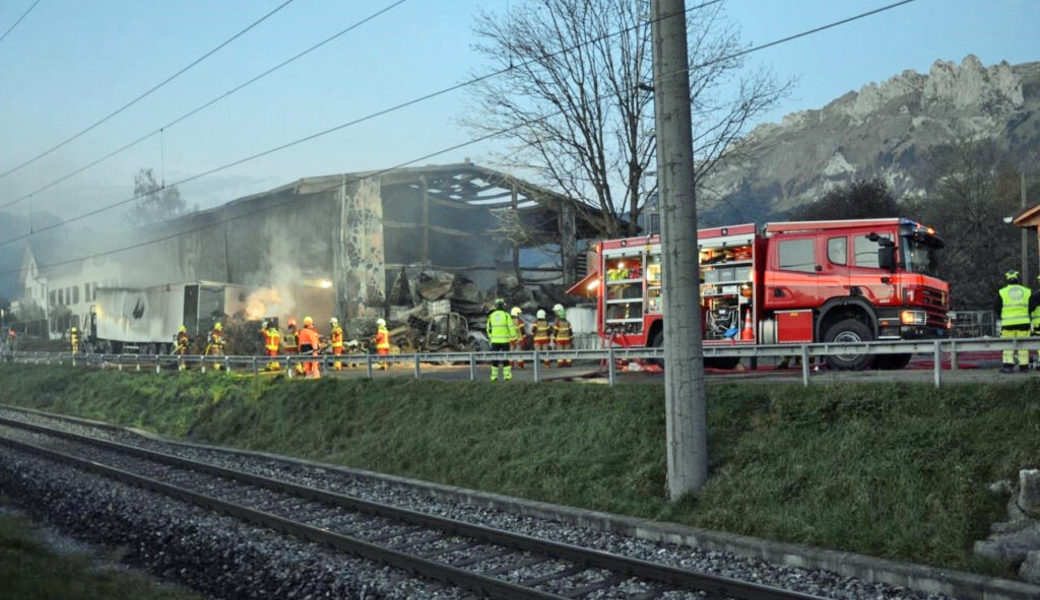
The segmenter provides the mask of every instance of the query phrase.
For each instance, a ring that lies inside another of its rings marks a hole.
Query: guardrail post
[[[614,356],[614,348],[612,345],[608,347],[608,381],[610,386],[613,387],[616,382],[616,368]]]
[[[367,379],[373,379],[373,371],[372,356],[370,353],[366,353],[366,361]]]
[[[136,371],[140,373],[141,368],[140,355],[139,355],[135,357],[135,361]]]
[[[225,370],[227,374],[231,374],[230,363],[230,358],[229,356],[225,356],[224,363]]]
[[[802,371],[803,387],[808,387],[810,380],[810,373],[809,356],[807,344],[801,344],[801,361]]]
[[[950,339],[950,346],[949,350],[951,361],[951,371],[955,371],[959,369],[959,365],[957,352],[956,347],[956,342]]]
[[[539,353],[537,349],[535,349],[533,359],[533,381],[536,383],[540,382],[540,362]]]
[[[252,368],[254,376],[258,376],[259,374],[258,364],[258,360],[256,356],[255,355],[252,359]]]
[[[942,366],[941,361],[941,344],[940,340],[935,340],[934,345],[934,387],[938,388],[941,384],[941,370]]]
[[[471,351],[469,354],[469,374],[471,382],[476,380],[476,364],[475,353]]]
[[[420,355],[417,351],[415,354],[414,371],[414,379],[421,379]]]

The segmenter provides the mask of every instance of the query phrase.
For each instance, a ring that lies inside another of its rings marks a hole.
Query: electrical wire
[[[333,190],[341,186],[389,173],[426,160],[503,135],[510,132],[562,114],[563,110],[557,110],[513,126],[495,131],[469,140],[398,164],[388,168],[345,179],[335,184],[313,192],[320,193]],[[102,257],[131,250],[183,236],[277,208],[296,202],[295,197],[283,201],[269,204],[254,210],[161,237],[102,252],[39,266],[40,269],[69,264]],[[855,21],[911,3],[917,0],[902,0],[879,8],[753,47],[689,67],[688,72],[726,61]],[[191,180],[204,176],[315,137],[321,134],[316,134],[301,139],[189,178]],[[78,220],[136,199],[136,197],[74,218]],[[0,270],[0,275],[18,273],[27,269]],[[24,235],[4,242],[0,246],[28,237]],[[41,229],[43,231],[60,226],[70,221],[65,221],[56,225]],[[597,96],[588,102],[600,102],[604,96]],[[666,15],[659,19],[671,18],[677,15]],[[332,131],[343,127],[339,126],[325,131]],[[661,74],[662,79],[673,74]],[[641,83],[633,83],[631,88],[637,87]]]
[[[269,12],[200,57],[127,103],[96,122],[47,150],[20,164],[0,174],[0,179],[14,173],[61,148],[103,124],[153,93],[225,47],[291,3],[296,0],[285,0],[284,2]]]
[[[510,66],[475,77],[471,79],[421,96],[309,135],[190,176],[169,185],[175,186],[191,182],[227,169],[347,128],[431,99],[469,86],[505,73],[517,67],[511,64]],[[36,231],[38,233],[84,219],[135,201],[154,192],[143,195],[136,195],[81,214]],[[627,33],[639,27],[638,25],[592,39],[525,62],[519,66],[524,66],[547,58],[551,58],[575,49]],[[710,0],[686,9],[680,14],[688,13],[720,2],[723,0]],[[0,242],[1,246],[29,237],[31,233]],[[98,160],[94,164],[119,152],[128,145]],[[153,132],[131,143],[135,144],[155,134]],[[673,17],[681,13],[676,13],[671,15],[664,15],[661,19]]]
[[[397,0],[384,8],[368,16],[318,43],[270,68],[256,76],[242,83],[154,130],[63,176],[27,194],[1,205],[0,210],[5,209],[19,202],[53,187],[103,162],[183,121],[252,84],[353,30],[385,13],[407,0]]]
[[[1,44],[4,40],[30,12],[39,4],[40,0],[35,0],[35,2],[13,23],[5,32],[0,38],[0,42]]]

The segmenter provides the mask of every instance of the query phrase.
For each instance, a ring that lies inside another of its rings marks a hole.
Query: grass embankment
[[[989,523],[1002,515],[1005,499],[990,497],[985,486],[1000,478],[1017,478],[1018,468],[1036,467],[1040,425],[1039,384],[1029,379],[1003,385],[965,385],[940,389],[912,384],[867,384],[811,387],[720,383],[709,385],[709,445],[711,480],[703,490],[679,503],[668,503],[665,486],[665,420],[662,385],[632,385],[612,389],[598,385],[340,380],[292,381],[193,373],[163,375],[0,366],[0,384],[7,402],[151,429],[160,433],[292,455],[556,503],[679,522],[702,527],[936,565],[1002,574],[997,566],[981,564],[970,556],[971,543],[987,535]]]
[[[0,515],[0,597],[24,600],[109,600],[115,598],[132,598],[136,600],[192,600],[200,597],[177,588],[157,585],[154,581],[142,574],[109,568],[98,568],[90,554],[56,552],[44,541],[40,532],[27,519],[12,515]]]

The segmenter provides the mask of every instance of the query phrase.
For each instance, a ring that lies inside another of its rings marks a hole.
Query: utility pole
[[[685,0],[654,0],[652,13],[654,97],[658,174],[659,178],[664,328],[665,386],[667,461],[669,494],[672,501],[703,486],[707,478],[707,434],[700,303],[696,212],[685,7]]]

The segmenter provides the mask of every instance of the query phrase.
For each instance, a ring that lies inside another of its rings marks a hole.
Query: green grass
[[[723,383],[708,385],[710,480],[703,490],[674,504],[666,499],[663,390],[661,385],[605,386],[568,384],[500,384],[402,380],[261,380],[209,373],[163,374],[1,366],[0,383],[8,402],[146,428],[160,433],[297,456],[539,500],[689,524],[708,528],[1000,575],[1002,568],[971,558],[972,541],[986,537],[990,523],[1001,516],[1006,499],[989,496],[985,486],[1000,478],[1016,478],[1018,469],[1035,466],[1036,440],[1040,438],[1040,385],[1028,380],[1001,385],[966,385],[941,388],[910,384],[867,384],[802,387]]]
[[[0,597],[24,600],[109,600],[119,598],[139,600],[192,600],[200,597],[174,587],[157,585],[154,581],[138,573],[108,568],[97,568],[91,556],[84,554],[67,554],[54,552],[41,538],[39,533],[30,522],[18,516],[0,514]]]

